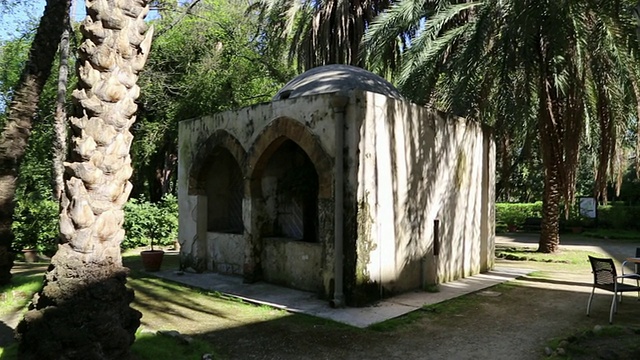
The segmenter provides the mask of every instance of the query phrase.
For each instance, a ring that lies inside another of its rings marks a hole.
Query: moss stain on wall
[[[370,261],[370,254],[377,248],[377,244],[373,243],[372,238],[372,229],[374,220],[371,214],[370,205],[363,200],[358,202],[357,211],[357,249],[357,253],[355,277],[355,290],[353,295],[356,306],[360,306],[365,304],[376,298],[378,293],[378,286],[377,282],[371,279],[367,266]]]
[[[463,184],[467,182],[466,181],[467,164],[467,160],[465,152],[461,149],[458,153],[455,176],[455,183],[458,190],[462,188]]]

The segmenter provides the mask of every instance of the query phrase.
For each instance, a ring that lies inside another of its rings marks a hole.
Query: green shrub
[[[496,223],[508,225],[523,225],[526,218],[533,217],[542,218],[542,202],[536,202],[534,203],[496,203]]]
[[[562,206],[560,210],[560,224],[562,228],[577,226],[597,227],[599,228],[623,230],[640,230],[640,222],[636,221],[640,218],[640,206],[627,206],[620,202],[604,205],[599,205],[597,211],[597,219],[589,219],[582,217],[579,213],[579,204],[573,205],[570,214],[569,219],[564,219],[564,211]],[[533,217],[542,217],[542,202],[534,203],[496,203],[496,226],[502,229],[508,225],[515,225],[522,226],[526,218]]]
[[[59,226],[59,213],[58,202],[51,200],[36,199],[29,197],[23,197],[17,201],[13,221],[12,228],[15,238],[13,245],[13,250],[18,251],[25,249],[34,249],[41,253],[49,256],[56,252],[58,242]]]
[[[633,229],[640,230],[640,224],[637,219],[640,219],[640,206],[626,206],[619,204],[610,204],[606,205],[600,205],[597,210],[598,220],[598,227],[617,229],[624,229],[628,230]]]
[[[144,200],[134,199],[130,199],[124,208],[125,212],[125,218],[124,227],[126,234],[121,247],[125,249],[151,245],[151,239],[154,245],[166,246],[174,244],[177,238],[178,220],[178,206],[176,197],[172,195],[166,195],[161,202],[153,203]]]

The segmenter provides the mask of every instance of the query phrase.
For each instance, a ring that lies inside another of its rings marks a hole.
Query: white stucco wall
[[[451,280],[477,273],[492,266],[493,228],[488,210],[493,209],[493,191],[482,190],[490,185],[494,170],[493,156],[485,150],[491,150],[489,133],[476,123],[453,117],[445,118],[426,109],[401,100],[392,99],[372,93],[364,93],[359,103],[366,115],[358,127],[350,128],[352,138],[357,139],[358,151],[350,151],[351,156],[357,156],[357,191],[359,218],[359,242],[365,242],[359,248],[360,267],[371,282],[377,282],[390,291],[398,291]],[[434,222],[437,218],[440,222],[440,255],[433,256]]]
[[[445,117],[413,104],[374,93],[355,90],[348,93],[349,101],[345,113],[345,265],[356,269],[345,269],[345,276],[356,276],[356,285],[363,280],[392,292],[423,287],[428,284],[448,281],[487,270],[493,266],[494,228],[493,224],[495,148],[489,132],[476,123],[453,117]],[[244,272],[248,258],[259,258],[266,280],[314,291],[321,286],[326,297],[333,284],[333,206],[331,197],[323,197],[320,222],[325,230],[318,244],[309,244],[286,240],[262,239],[262,248],[257,250],[251,245],[262,230],[255,219],[270,206],[268,201],[257,202],[251,198],[252,162],[248,159],[260,137],[277,118],[289,118],[305,126],[333,162],[335,155],[335,114],[331,107],[332,93],[277,101],[179,123],[178,193],[180,218],[179,239],[182,252],[204,260],[208,270],[237,274]],[[240,166],[245,177],[243,208],[244,233],[238,235],[207,232],[207,197],[189,190],[194,166],[201,166],[195,159],[209,138],[222,128],[239,143],[247,158]],[[440,220],[440,255],[434,256],[434,222]],[[264,196],[269,192],[268,179],[260,185]]]

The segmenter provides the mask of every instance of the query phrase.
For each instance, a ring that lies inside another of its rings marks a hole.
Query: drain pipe
[[[331,307],[336,308],[344,306],[344,283],[343,279],[344,269],[344,256],[343,252],[344,246],[344,147],[345,125],[345,113],[349,98],[344,92],[337,92],[331,100],[331,104],[335,117],[335,155],[334,172],[335,176],[334,195],[334,202],[335,206],[334,217],[334,294],[333,299],[329,302]]]

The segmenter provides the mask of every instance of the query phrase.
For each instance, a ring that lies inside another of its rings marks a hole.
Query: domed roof
[[[358,67],[346,65],[327,65],[314,68],[307,71],[290,81],[274,96],[273,100],[280,100],[305,96],[329,93],[341,91],[348,91],[356,89],[382,94],[393,98],[402,99],[401,95],[393,85],[383,78],[373,73]]]

